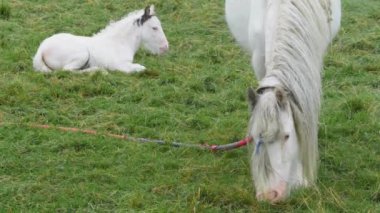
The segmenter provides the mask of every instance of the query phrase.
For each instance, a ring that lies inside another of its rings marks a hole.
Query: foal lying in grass
[[[93,71],[98,69],[117,70],[127,73],[140,72],[146,69],[143,65],[133,63],[134,56],[141,44],[153,54],[162,54],[168,50],[169,45],[160,23],[159,19],[155,16],[154,5],[145,8],[145,9],[132,12],[122,19],[109,25],[98,33],[91,37],[79,36],[67,33],[62,33],[56,34],[44,40],[39,47],[33,61],[33,66],[35,70],[43,72],[49,72],[55,70],[63,70],[84,72]]]

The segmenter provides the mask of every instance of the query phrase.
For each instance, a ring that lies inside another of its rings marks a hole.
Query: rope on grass
[[[33,124],[29,124],[28,127],[38,129],[54,129],[65,132],[77,132],[85,134],[94,135],[103,135],[108,137],[113,138],[130,141],[141,143],[152,143],[162,145],[169,145],[173,147],[184,147],[195,148],[205,150],[209,150],[214,152],[219,151],[225,151],[234,149],[242,147],[253,141],[252,137],[247,137],[239,141],[227,144],[222,145],[194,144],[189,144],[177,142],[168,142],[161,140],[155,139],[141,138],[133,137],[128,135],[122,134],[123,135],[117,134],[107,133],[101,134],[94,130],[69,127],[52,126],[48,125]],[[1,122],[0,125],[4,125]]]

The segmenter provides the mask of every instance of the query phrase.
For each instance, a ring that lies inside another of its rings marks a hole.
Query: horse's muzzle
[[[256,196],[257,199],[261,201],[267,201],[273,203],[275,203],[285,199],[287,196],[286,190],[287,188],[287,183],[283,181],[278,185],[278,186],[263,193],[258,193]]]
[[[163,45],[159,48],[159,54],[162,54],[168,51],[169,49],[169,44],[167,43]]]

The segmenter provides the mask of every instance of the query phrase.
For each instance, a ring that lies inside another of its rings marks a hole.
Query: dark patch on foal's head
[[[154,12],[152,11],[151,10],[151,6],[147,6],[144,10],[144,14],[138,19],[136,21],[137,25],[140,26],[141,26],[148,20],[153,16],[154,16]]]

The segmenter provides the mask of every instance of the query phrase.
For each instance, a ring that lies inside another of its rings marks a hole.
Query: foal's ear
[[[284,89],[280,88],[275,88],[275,93],[277,101],[280,107],[285,107],[287,99],[287,93]]]
[[[143,17],[147,17],[150,16],[150,12],[151,6],[146,6],[144,10],[144,12]]]
[[[155,14],[155,6],[154,5],[150,5],[150,16],[156,15]]]
[[[146,6],[144,10],[144,15],[142,16],[150,17],[154,15],[155,15],[155,9],[154,5],[149,5],[151,6]]]
[[[250,87],[249,89],[248,87],[247,93],[249,105],[251,109],[251,111],[254,107],[256,103],[256,92]]]
[[[153,5],[145,7],[144,12],[144,13],[140,19],[138,21],[139,26],[142,25],[154,15],[154,6]]]

